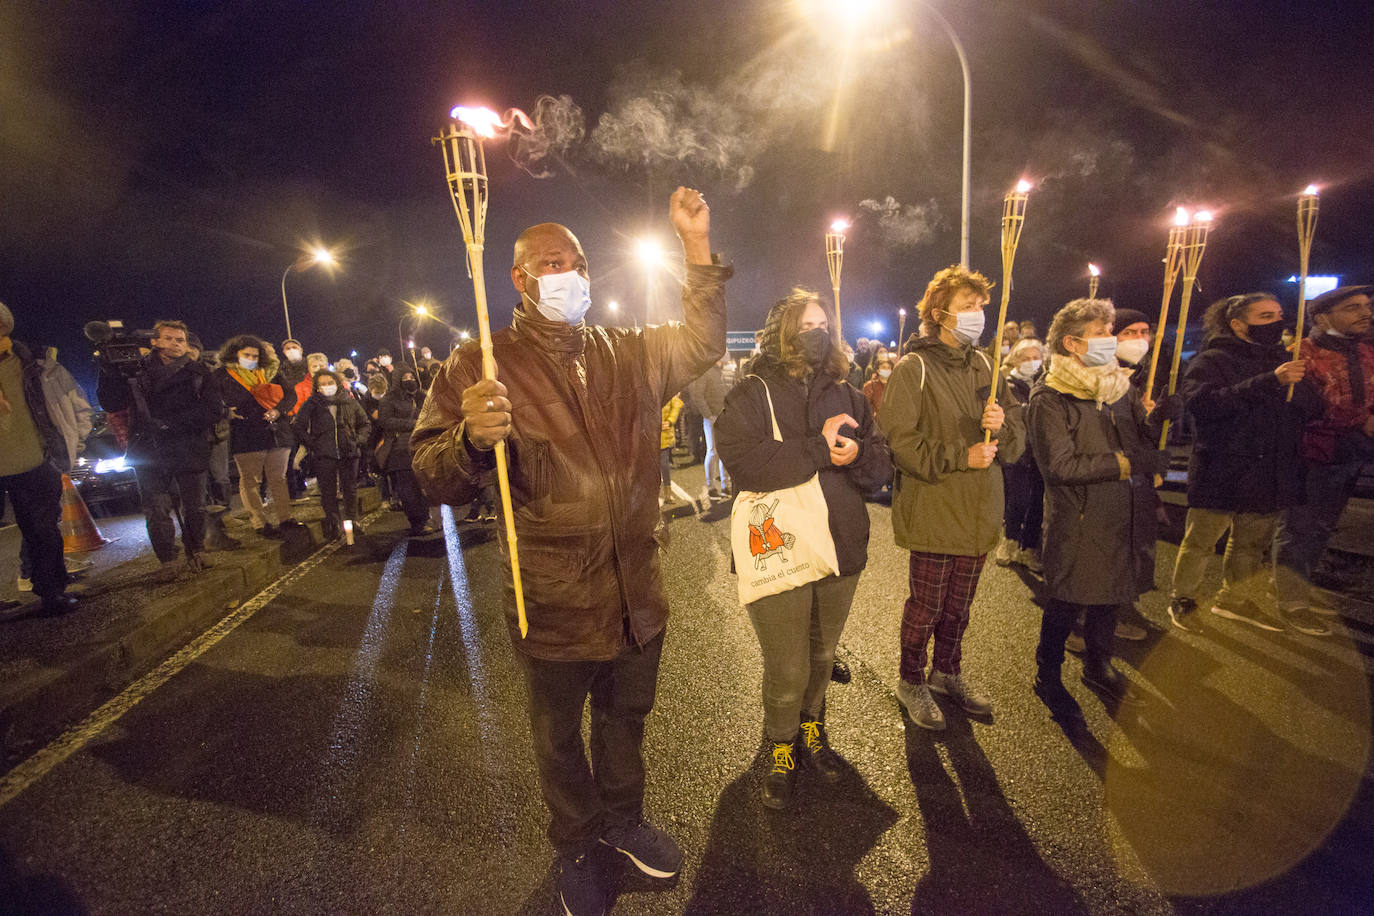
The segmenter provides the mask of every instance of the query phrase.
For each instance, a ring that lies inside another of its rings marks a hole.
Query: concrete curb
[[[5,771],[131,683],[291,568],[309,557],[324,544],[321,521],[315,520],[289,531],[285,541],[247,544],[231,553],[214,554],[221,562],[191,579],[178,582],[172,592],[148,602],[139,624],[97,645],[85,647],[81,654],[0,687],[0,767]],[[380,494],[372,487],[358,491],[359,515],[365,515],[380,507]]]

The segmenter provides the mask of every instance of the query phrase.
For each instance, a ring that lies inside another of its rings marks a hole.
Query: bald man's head
[[[587,276],[587,261],[579,241],[569,229],[557,223],[542,223],[524,230],[516,241],[514,248],[514,261],[511,273],[512,282],[516,289],[527,296],[532,303],[538,301],[538,284],[529,278],[575,270]]]

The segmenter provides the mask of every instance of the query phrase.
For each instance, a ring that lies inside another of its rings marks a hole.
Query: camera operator
[[[102,362],[97,397],[105,411],[129,410],[130,424],[128,456],[137,473],[149,539],[166,578],[180,572],[172,516],[174,502],[173,489],[179,494],[181,535],[189,571],[196,572],[209,565],[204,555],[206,485],[213,429],[224,412],[222,397],[209,369],[189,356],[188,329],[183,322],[163,320],[155,323],[151,352],[135,367],[122,371]]]

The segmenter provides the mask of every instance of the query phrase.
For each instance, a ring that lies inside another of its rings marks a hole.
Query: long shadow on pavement
[[[925,826],[924,837],[930,862],[929,872],[919,881],[912,903],[911,913],[994,912],[1027,911],[1054,913],[1083,911],[1084,905],[1080,896],[1043,861],[1005,797],[992,767],[963,716],[950,716],[947,729],[937,737],[909,724],[906,728],[906,752],[909,771]],[[939,755],[939,747],[944,746],[954,770],[952,777]]]
[[[695,914],[738,913],[874,913],[874,905],[855,875],[855,868],[886,830],[898,822],[899,814],[877,796],[853,767],[847,766],[838,784],[825,785],[805,763],[799,764],[797,794],[788,810],[775,812],[762,806],[759,796],[761,774],[767,761],[763,744],[752,766],[726,786],[716,807],[705,852],[685,912]]]

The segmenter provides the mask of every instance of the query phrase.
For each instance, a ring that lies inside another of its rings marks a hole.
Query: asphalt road
[[[1139,713],[1115,722],[1065,666],[1088,718],[1086,731],[1061,730],[1030,691],[1038,614],[1028,577],[988,564],[966,640],[964,667],[997,704],[992,721],[972,721],[947,707],[950,729],[938,736],[904,725],[894,697],[906,555],[892,546],[886,508],[873,505],[873,543],[841,650],[854,668],[854,682],[830,688],[828,717],[833,743],[853,767],[838,786],[826,788],[803,772],[798,803],[789,812],[769,812],[757,802],[762,747],[758,649],[729,575],[725,523],[678,518],[665,566],[673,607],[654,713],[646,736],[649,816],[676,836],[688,854],[680,878],[664,885],[605,862],[622,913],[1108,912],[1367,911],[1374,902],[1374,792],[1369,774],[1372,608],[1349,605],[1335,637],[1274,636],[1217,618],[1203,636],[1168,630],[1159,591],[1142,601],[1152,638],[1127,649],[1123,665],[1152,698]],[[405,541],[394,513],[374,526],[371,549],[335,552],[0,810],[0,910],[47,912],[391,912],[546,913],[555,910],[554,874],[532,762],[523,688],[498,608],[502,574],[493,542],[448,523],[445,540]],[[1166,583],[1174,548],[1161,543],[1159,580]]]

